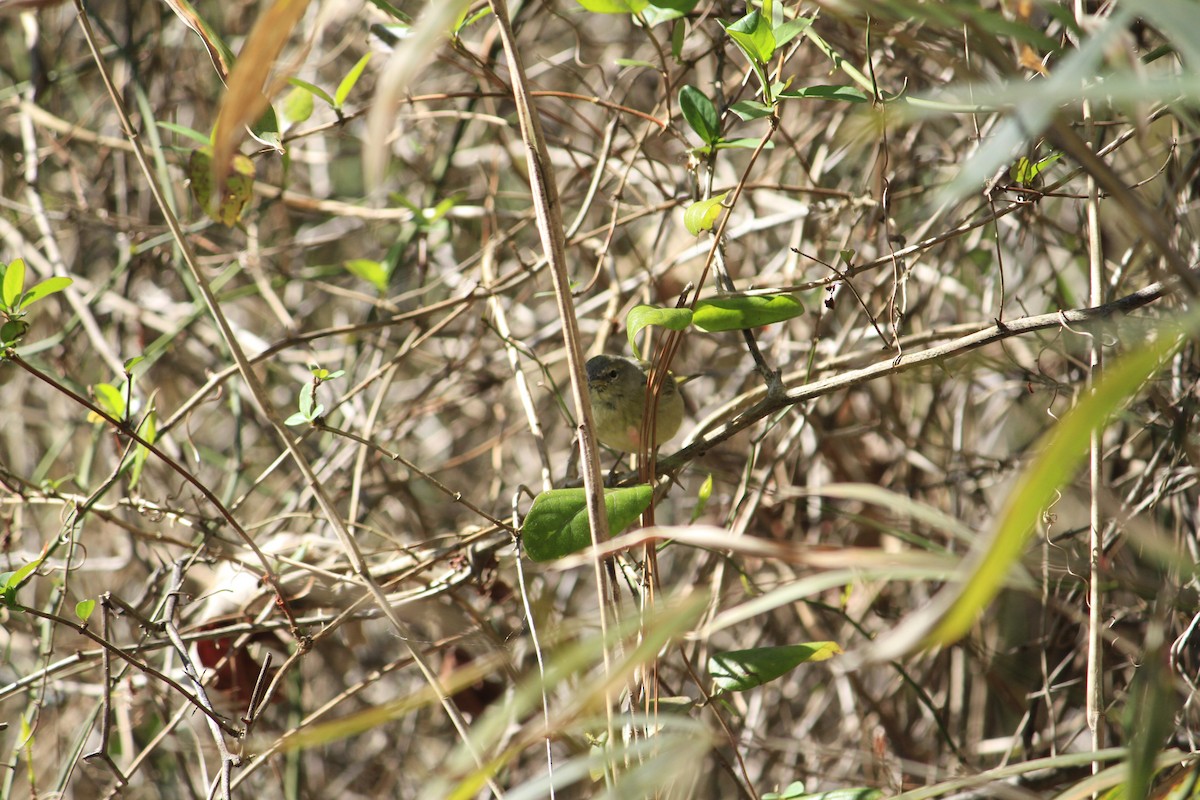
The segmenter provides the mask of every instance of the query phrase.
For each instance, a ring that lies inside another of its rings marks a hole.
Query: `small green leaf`
[[[785,90],[779,96],[785,98],[802,98],[821,99],[857,103],[866,103],[872,101],[872,96],[859,87],[844,85],[818,85]]]
[[[723,208],[722,204],[728,195],[727,191],[709,199],[696,202],[690,205],[685,211],[684,220],[686,229],[694,236],[698,236],[703,231],[712,229],[716,222]]]
[[[2,288],[0,292],[0,299],[4,308],[16,311],[24,288],[26,266],[22,259],[16,259],[8,265],[3,275]]]
[[[289,416],[284,422],[285,425],[290,426],[294,426],[304,424],[311,424],[311,420],[301,412],[296,412]]]
[[[314,110],[313,93],[304,87],[295,86],[285,96],[282,103],[282,112],[284,120],[291,124],[306,122],[312,115]]]
[[[1010,168],[1010,176],[1013,181],[1024,186],[1032,184],[1040,172],[1062,157],[1063,153],[1057,153],[1033,163],[1027,158],[1023,156]]]
[[[20,308],[24,309],[47,296],[62,291],[74,282],[70,277],[56,276],[39,282],[26,293],[20,304]]]
[[[691,515],[690,523],[695,523],[703,514],[711,497],[713,486],[713,477],[711,473],[708,473],[697,494],[697,503]]]
[[[387,291],[388,278],[385,266],[381,262],[368,259],[352,259],[345,262],[345,268],[354,275],[367,281],[381,294]]]
[[[125,419],[126,405],[125,398],[120,389],[110,383],[99,383],[92,387],[98,405],[110,416],[118,420]]]
[[[305,89],[314,96],[321,99],[331,107],[336,105],[334,100],[326,91],[312,83],[296,78],[289,78],[287,82],[298,88]]]
[[[29,325],[25,321],[18,319],[11,319],[0,325],[0,346],[5,347],[15,347],[28,331]]]
[[[626,319],[627,334],[631,349],[637,358],[642,358],[636,343],[636,336],[644,328],[651,325],[665,328],[671,330],[685,330],[691,322],[692,310],[685,308],[666,308],[644,305],[637,305],[628,312]]]
[[[785,646],[756,648],[744,650],[718,652],[709,657],[708,668],[719,690],[740,692],[760,686],[777,678],[803,663],[823,661],[843,652],[841,647],[834,642],[824,641]]]
[[[96,603],[95,599],[87,599],[78,602],[75,607],[76,616],[83,622],[87,622],[94,610]]]
[[[526,552],[535,562],[545,562],[561,558],[590,546],[591,540],[585,490],[581,488],[547,490],[536,497],[522,527],[522,541]],[[617,534],[636,521],[652,501],[653,491],[651,485],[639,485],[625,488],[604,490],[610,537]]]
[[[726,32],[755,67],[762,67],[770,61],[776,48],[776,40],[769,20],[756,10],[751,12],[736,22],[726,26]]]
[[[298,399],[298,406],[300,413],[304,415],[306,419],[311,421],[315,416],[313,409],[316,404],[315,398],[316,386],[310,383],[304,385],[301,389]]]
[[[672,33],[672,55],[676,62],[680,62],[682,58],[682,50],[687,31],[687,25],[683,22],[678,22],[673,26]]]
[[[714,144],[720,140],[720,121],[718,112],[711,100],[698,89],[690,85],[686,85],[679,92],[679,102],[682,114],[690,126],[705,144]]]
[[[805,310],[800,300],[793,295],[762,296],[717,298],[698,301],[692,320],[696,326],[708,332],[748,329],[772,324],[801,316]]]
[[[657,69],[657,66],[651,62],[643,60],[623,58],[617,58],[614,63],[619,66],[626,67],[637,67],[653,69]]]
[[[351,69],[338,85],[334,97],[335,101],[334,108],[341,108],[361,76],[373,53],[367,51]]]

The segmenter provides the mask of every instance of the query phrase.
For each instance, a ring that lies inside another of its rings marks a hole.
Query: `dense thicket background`
[[[612,796],[759,797],[800,780],[810,792],[847,787],[953,794],[961,777],[979,776],[984,797],[1087,796],[1091,765],[1072,754],[1133,743],[1163,766],[1190,768],[1195,743],[1197,446],[1196,349],[1188,342],[1121,406],[1101,438],[1099,491],[1079,469],[1045,509],[1013,580],[959,643],[884,660],[810,663],[748,692],[713,697],[707,659],[718,651],[831,640],[857,659],[931,601],[952,563],[996,531],[1009,494],[1038,452],[1037,440],[1083,396],[1097,345],[1109,363],[1163,334],[1157,325],[1194,305],[1185,270],[1197,258],[1196,7],[1192,2],[1094,3],[966,2],[786,3],[786,15],[813,17],[812,31],[781,46],[769,66],[780,83],[851,86],[874,102],[797,98],[782,101],[770,149],[690,153],[702,143],[680,114],[679,88],[694,85],[722,111],[723,136],[758,144],[771,127],[726,109],[755,97],[757,83],[721,26],[745,15],[745,4],[703,0],[679,20],[646,28],[626,14],[596,15],[567,0],[515,2],[511,14],[558,183],[577,313],[588,352],[626,352],[624,313],[638,303],[671,305],[700,274],[712,240],[684,230],[684,208],[743,182],[721,248],[735,287],[800,293],[807,314],[753,331],[766,363],[792,388],[878,364],[872,377],[789,404],[682,464],[655,509],[658,524],[720,526],[728,535],[796,546],[777,555],[675,544],[659,553],[660,602],[687,592],[705,599],[651,673],[624,668],[636,639],[601,641],[594,570],[517,561],[511,534],[493,524],[566,475],[574,428],[560,320],[533,217],[525,156],[494,16],[484,15],[441,45],[404,91],[373,196],[364,178],[365,118],[390,53],[370,26],[399,21],[385,5],[328,0],[308,6],[280,59],[280,69],[331,94],[366,52],[376,52],[337,113],[318,98],[312,117],[284,129],[283,153],[243,141],[258,173],[254,197],[236,227],[210,221],[187,190],[186,167],[196,143],[180,129],[212,130],[224,88],[199,38],[166,3],[86,3],[102,57],[208,285],[268,394],[265,414],[248,390],[123,133],[71,4],[0,7],[0,261],[25,260],[31,279],[70,275],[73,286],[28,308],[29,332],[0,372],[0,571],[46,560],[9,598],[0,636],[1,795],[17,797],[436,797],[489,791],[464,780],[475,765],[407,649],[414,646],[448,685],[498,788],[528,798],[548,773],[544,717],[563,797],[600,796],[605,782],[575,773],[606,728],[601,645],[609,652],[615,733],[647,725],[623,716],[622,692],[658,679],[657,695],[684,697],[659,719],[649,771],[618,755]],[[660,457],[746,408],[765,384],[740,334],[689,331],[671,366],[687,376],[688,423]],[[354,577],[351,558],[314,496],[319,482],[411,633],[406,643]],[[335,374],[316,389],[329,429],[289,428],[316,474],[306,479],[267,420],[292,415],[316,365]],[[134,443],[86,407],[108,384],[126,401],[133,426],[153,411],[157,446],[196,483]],[[256,2],[198,2],[196,11],[237,53],[263,7]],[[1149,288],[1140,308],[1073,323],[1066,317],[1016,331],[1023,318],[1088,307],[1090,267],[1096,267],[1104,304]],[[1088,630],[1100,633],[1103,741],[1094,741],[1086,715]],[[244,739],[217,731],[183,694],[187,662],[207,672],[204,693]],[[299,626],[291,630],[253,552],[220,507],[269,555]],[[1101,520],[1100,613],[1089,623],[1089,517]],[[76,603],[104,597],[84,636],[77,629]],[[946,345],[918,369],[892,369],[898,357]],[[1046,168],[1031,181],[1009,171],[1021,156]],[[539,697],[537,653],[559,669]],[[970,349],[958,337],[990,329],[996,341]],[[1085,115],[1081,87],[1112,86],[1113,102],[1095,92]],[[739,624],[708,624],[759,598]],[[1100,158],[1062,154],[1071,136]],[[898,500],[945,513],[962,532]],[[840,552],[836,568],[803,555]],[[948,192],[964,169],[984,171]],[[524,408],[514,370],[530,387]]]

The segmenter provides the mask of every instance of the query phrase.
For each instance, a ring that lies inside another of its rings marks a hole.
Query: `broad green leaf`
[[[762,296],[717,298],[700,300],[696,305],[693,321],[695,325],[705,331],[712,332],[745,329],[768,325],[794,318],[804,314],[804,308],[800,300],[794,295]]]
[[[291,124],[295,124],[305,122],[311,117],[314,110],[313,93],[304,87],[294,86],[284,97],[282,104],[282,112],[284,120]]]
[[[626,322],[628,340],[632,351],[636,357],[641,358],[640,352],[636,343],[636,336],[644,328],[651,325],[665,328],[671,330],[684,330],[691,323],[692,311],[686,308],[666,308],[644,305],[638,305],[631,309],[627,315]]]
[[[387,289],[388,278],[385,267],[381,262],[368,259],[352,259],[345,262],[345,266],[348,271],[372,284],[380,294],[385,293]]]
[[[637,13],[645,9],[649,4],[649,0],[576,0],[586,10],[594,13],[611,14],[622,14]]]
[[[720,652],[715,653],[709,658],[708,669],[718,689],[725,691],[745,691],[767,683],[790,671],[800,664],[808,662],[823,661],[843,652],[841,647],[833,642],[826,641],[793,645]]]
[[[334,94],[335,108],[341,108],[361,76],[372,55],[373,54],[367,51],[351,69],[339,84]]]
[[[684,118],[705,144],[713,145],[720,140],[720,119],[716,108],[710,99],[698,89],[690,85],[686,85],[680,90],[679,97],[680,108]]]
[[[689,206],[685,211],[684,220],[686,229],[694,236],[698,236],[703,231],[712,229],[716,222],[722,210],[722,204],[728,195],[727,191],[709,199],[696,202]]]
[[[87,599],[78,602],[75,607],[76,616],[83,622],[87,622],[94,610],[96,603],[95,599]]]
[[[786,90],[780,93],[779,97],[790,98],[809,98],[861,103],[871,102],[872,98],[869,93],[858,87],[846,85],[817,85]]]
[[[74,282],[70,277],[54,276],[38,283],[26,293],[20,304],[20,308],[24,309],[36,302],[49,295],[62,291]]]
[[[547,490],[536,497],[522,527],[522,541],[526,552],[532,560],[539,562],[555,560],[588,547],[592,543],[586,505],[585,489],[580,488]],[[615,535],[636,521],[652,501],[653,491],[650,485],[639,485],[631,487],[604,490],[610,536]]]
[[[726,32],[754,66],[761,67],[770,61],[775,51],[776,41],[769,19],[763,16],[759,11],[755,10],[734,23],[726,26]]]
[[[17,310],[24,286],[26,268],[23,259],[16,259],[9,264],[4,272],[2,286],[0,290],[0,298],[5,309]]]

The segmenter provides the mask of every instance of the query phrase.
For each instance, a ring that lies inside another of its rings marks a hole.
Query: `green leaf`
[[[774,28],[773,32],[775,37],[776,48],[781,47],[802,32],[812,24],[812,18],[798,18],[785,23]]]
[[[536,497],[522,527],[522,541],[526,552],[535,562],[545,562],[561,558],[590,546],[592,542],[586,507],[586,494],[583,488],[547,490]],[[604,499],[607,512],[610,536],[616,535],[637,520],[652,500],[653,490],[650,485],[637,485],[631,487],[616,489],[606,489]]]
[[[745,121],[766,117],[773,113],[773,108],[762,102],[749,100],[743,100],[732,104],[730,108],[739,118]]]
[[[298,407],[300,412],[306,419],[310,421],[317,415],[313,413],[314,406],[317,406],[315,399],[316,386],[310,383],[304,385],[301,389],[298,399]]]
[[[709,472],[697,493],[697,503],[691,514],[690,522],[695,523],[703,514],[711,497],[713,486],[713,476]]]
[[[207,145],[211,145],[211,137],[189,127],[171,122],[157,121],[158,127],[175,133],[184,138],[193,140],[203,146]]]
[[[736,139],[721,141],[714,146],[717,150],[738,148],[745,149],[754,149],[758,147],[761,140],[753,138],[740,138]],[[763,149],[768,150],[774,149],[774,142],[767,142]]]
[[[0,325],[0,346],[5,347],[15,347],[28,331],[29,325],[25,321],[18,319],[11,319]]]
[[[772,59],[776,46],[776,40],[769,21],[756,9],[736,22],[726,26],[726,32],[755,67],[765,66]]]
[[[110,383],[99,383],[92,387],[98,405],[110,416],[118,420],[125,419],[126,405],[125,398],[120,389]]]
[[[865,103],[873,101],[871,95],[859,87],[847,85],[817,85],[785,90],[778,96],[786,98],[806,98],[832,100],[856,103]]]
[[[609,14],[620,14],[637,13],[645,9],[649,4],[649,0],[576,0],[586,10],[594,13]]]
[[[1031,185],[1040,172],[1047,168],[1062,157],[1063,153],[1056,153],[1036,162],[1032,162],[1027,158],[1023,156],[1010,168],[1010,178],[1015,182],[1024,186]]]
[[[665,328],[671,330],[685,330],[691,322],[692,310],[685,308],[666,308],[644,305],[637,305],[628,312],[626,319],[627,334],[631,349],[637,358],[642,358],[636,343],[636,336],[644,328],[651,325]]]
[[[131,376],[135,368],[140,364],[145,361],[145,356],[135,356],[124,361],[122,366],[124,374],[128,376]]]
[[[334,108],[341,108],[347,98],[360,78],[373,53],[367,51],[351,69],[339,84],[334,95]]]
[[[43,555],[32,562],[23,566],[16,571],[0,573],[0,594],[4,603],[10,606],[15,603],[15,593],[27,579],[31,575],[39,568],[45,556],[45,551]]]
[[[740,692],[760,686],[777,678],[803,663],[823,661],[843,652],[841,647],[833,642],[826,641],[793,645],[720,652],[714,653],[708,660],[708,670],[719,690]]]
[[[388,281],[386,269],[382,262],[368,259],[352,259],[345,262],[345,268],[354,275],[371,283],[380,294],[386,293]]]
[[[290,426],[294,426],[304,424],[311,424],[311,420],[301,412],[296,412],[289,416],[284,422],[285,425]]]
[[[57,276],[49,278],[38,283],[26,293],[20,304],[20,308],[24,309],[47,296],[62,291],[74,282],[70,277]]]
[[[637,67],[653,69],[657,69],[657,66],[651,62],[637,59],[619,58],[614,61],[618,66],[627,67]]]
[[[722,204],[729,192],[724,192],[707,200],[699,201],[690,205],[685,211],[684,220],[686,229],[694,236],[698,236],[703,231],[712,229],[716,222],[723,208]]]
[[[5,309],[18,310],[18,305],[24,287],[26,267],[23,259],[16,259],[10,263],[4,271],[2,284],[0,284],[0,299]]]
[[[296,78],[289,78],[287,82],[294,86],[306,90],[314,96],[321,99],[331,107],[336,106],[334,99],[322,88],[306,81]]]
[[[305,122],[311,117],[314,110],[313,93],[304,87],[295,86],[285,96],[282,103],[282,110],[283,118],[290,124],[295,124]]]
[[[95,599],[87,599],[78,602],[75,607],[76,616],[83,622],[87,622],[94,610],[96,603]]]
[[[694,86],[686,85],[679,92],[679,102],[682,114],[690,126],[705,144],[714,144],[720,140],[720,119],[716,107],[706,95]]]
[[[709,332],[747,329],[772,324],[794,318],[803,314],[805,309],[796,295],[775,295],[768,296],[734,297],[701,300],[696,305],[693,321],[696,326]]]

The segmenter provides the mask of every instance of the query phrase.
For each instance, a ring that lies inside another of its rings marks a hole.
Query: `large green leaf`
[[[772,324],[800,316],[805,310],[800,300],[793,295],[733,297],[701,300],[696,305],[693,317],[694,324],[703,330],[711,332],[745,329]]]
[[[547,490],[536,497],[522,527],[522,542],[526,552],[532,560],[540,562],[555,560],[588,547],[592,542],[586,506],[586,492],[581,488]],[[653,492],[651,485],[644,484],[631,487],[605,490],[605,501],[610,535],[615,535],[637,520],[652,500]]]
[[[705,144],[713,145],[720,140],[720,119],[716,107],[706,95],[694,86],[686,85],[680,90],[679,97],[680,109],[685,119],[691,127]]]
[[[636,336],[644,328],[650,326],[657,326],[673,330],[685,330],[691,322],[693,314],[691,310],[686,308],[667,308],[645,305],[637,305],[628,312],[626,319],[626,324],[628,339],[632,351],[640,358],[640,352],[636,344]]]

